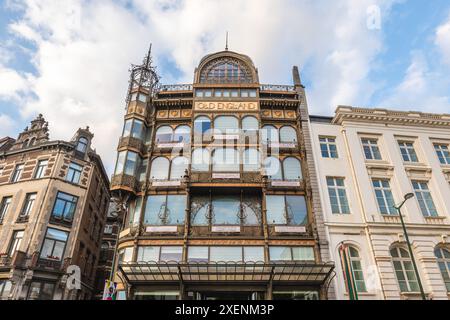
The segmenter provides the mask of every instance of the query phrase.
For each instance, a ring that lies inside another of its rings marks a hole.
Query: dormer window
[[[85,137],[80,137],[77,144],[76,149],[78,151],[82,153],[85,153],[87,149],[88,141]]]

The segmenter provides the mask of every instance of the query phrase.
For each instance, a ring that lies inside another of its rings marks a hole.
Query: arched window
[[[194,133],[197,134],[204,134],[210,130],[211,128],[211,121],[208,117],[204,116],[200,116],[194,119]]]
[[[450,292],[450,252],[447,248],[441,247],[436,247],[434,251],[440,271],[444,281],[446,288],[447,292]]]
[[[275,180],[283,180],[282,175],[281,164],[278,158],[273,156],[270,156],[265,159],[263,164],[264,168],[265,175],[267,175],[270,179]]]
[[[210,159],[210,154],[208,150],[204,148],[196,148],[192,153],[192,171],[196,171],[201,172],[209,171]]]
[[[390,249],[390,254],[391,254],[395,272],[401,292],[418,292],[419,290],[418,282],[415,274],[410,256],[407,250],[400,246],[396,246]]]
[[[261,133],[262,138],[262,142],[265,143],[273,142],[277,142],[279,141],[279,137],[278,130],[275,126],[270,125],[266,125],[262,127],[262,135]]]
[[[245,132],[248,131],[254,131],[258,130],[259,126],[257,118],[252,116],[247,116],[242,119],[242,128]]]
[[[24,148],[28,147],[29,140],[27,139],[23,141],[25,142],[22,143],[22,148]]]
[[[33,146],[35,144],[36,138],[34,137],[30,139],[29,146]]]
[[[356,289],[359,292],[365,292],[367,291],[364,279],[363,271],[362,267],[361,260],[358,250],[352,246],[349,246],[348,249],[349,258],[351,266],[351,269],[355,283]]]
[[[173,140],[176,142],[182,142],[189,143],[190,139],[190,127],[186,125],[181,125],[177,127],[174,132],[174,136]]]
[[[80,152],[85,153],[87,148],[88,142],[88,140],[84,137],[80,137],[78,140],[77,147],[76,145],[76,150]]]
[[[286,157],[283,162],[284,176],[284,180],[297,180],[302,179],[302,174],[300,161],[297,158],[293,157]]]
[[[230,171],[234,172],[239,171],[239,154],[236,149],[232,148],[216,148],[213,153],[213,171],[218,172],[225,172]]]
[[[167,158],[163,157],[157,157],[152,161],[152,165],[150,173],[150,179],[161,180],[168,180],[169,172],[169,161]]]
[[[173,136],[173,131],[171,127],[169,126],[162,126],[157,129],[155,138],[156,142],[163,143],[168,142],[172,142]]]
[[[243,170],[246,171],[258,171],[260,168],[260,158],[259,151],[255,148],[249,148],[244,151],[243,156]]]
[[[252,76],[245,66],[236,59],[224,58],[226,59],[215,60],[208,63],[202,70],[200,76],[200,83],[252,83]]]
[[[296,142],[297,140],[297,135],[296,131],[293,127],[289,126],[283,126],[280,130],[280,141],[283,142],[289,143]]]
[[[180,156],[173,159],[172,160],[170,174],[170,180],[176,180],[181,179],[185,176],[185,171],[188,167],[188,160],[186,157]]]
[[[215,131],[219,131],[217,132],[223,134],[230,133],[236,133],[239,127],[238,120],[236,117],[232,116],[219,116],[214,119],[214,127]]]

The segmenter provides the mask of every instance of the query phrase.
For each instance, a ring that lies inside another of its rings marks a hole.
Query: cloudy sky
[[[450,4],[448,0],[284,0],[119,0],[115,1],[97,0],[0,0],[0,136],[15,136],[40,112],[50,121],[51,139],[70,139],[78,127],[89,125],[95,134],[93,145],[102,156],[109,173],[113,165],[118,137],[121,131],[130,63],[140,63],[149,45],[153,42],[153,56],[164,84],[192,82],[194,68],[204,54],[224,50],[225,32],[229,32],[229,49],[249,55],[258,66],[261,83],[291,84],[291,65],[298,65],[306,88],[311,114],[331,115],[338,104],[443,113],[450,113]]]

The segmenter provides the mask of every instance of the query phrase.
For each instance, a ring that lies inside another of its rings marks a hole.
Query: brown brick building
[[[123,133],[119,141],[117,162],[111,188],[114,197],[127,206],[126,218],[119,239],[116,273],[120,299],[326,299],[334,264],[329,262],[312,155],[308,113],[305,93],[297,68],[293,67],[293,85],[265,85],[259,83],[258,71],[248,56],[226,50],[205,56],[195,70],[193,84],[160,85],[149,54],[143,64],[132,68]]]
[[[95,271],[99,258],[101,238],[105,222],[110,196],[108,178],[100,158],[91,147],[93,135],[88,128],[78,130],[70,141],[49,141],[48,124],[40,114],[16,139],[3,139],[8,146],[0,150],[0,299],[90,299],[93,295]]]

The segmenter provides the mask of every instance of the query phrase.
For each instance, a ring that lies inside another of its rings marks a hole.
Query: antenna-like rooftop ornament
[[[228,51],[228,30],[226,33],[226,43],[225,50]]]

